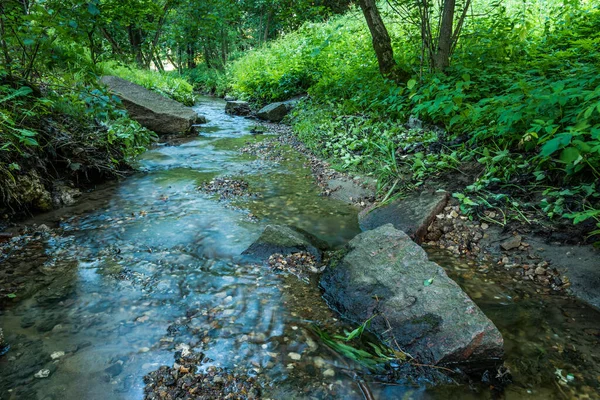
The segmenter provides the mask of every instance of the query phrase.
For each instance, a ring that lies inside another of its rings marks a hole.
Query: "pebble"
[[[535,270],[535,274],[538,275],[544,275],[546,273],[546,269],[542,267],[540,267],[538,266]]]
[[[502,249],[507,251],[510,250],[517,248],[521,245],[522,237],[519,235],[515,235],[503,242],[500,245]]]
[[[335,376],[335,371],[332,369],[327,369],[323,372],[323,376],[327,377],[331,377]]]
[[[293,360],[295,360],[297,361],[301,359],[301,355],[297,353],[293,352],[291,352],[287,355]]]
[[[56,351],[51,354],[51,359],[54,360],[55,360],[65,355],[65,352],[63,351]]]
[[[50,371],[49,369],[41,369],[41,370],[37,372],[34,376],[36,378],[41,379],[49,377],[51,372]]]

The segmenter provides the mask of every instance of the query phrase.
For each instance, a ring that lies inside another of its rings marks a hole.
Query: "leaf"
[[[90,3],[89,5],[88,3],[88,12],[93,16],[99,15],[100,14],[100,10],[97,8],[95,4]]]
[[[415,86],[417,82],[415,79],[410,79],[407,83],[406,85],[408,89],[412,90]]]
[[[5,296],[12,299],[17,297],[15,293],[10,293]]]
[[[569,144],[572,138],[572,134],[560,134],[555,137],[544,144],[540,153],[542,156],[547,157],[553,154],[553,153]]]
[[[560,156],[560,160],[565,163],[568,164],[574,163],[579,157],[580,159],[580,154],[579,150],[574,147],[567,147],[562,151]]]
[[[23,86],[9,94],[9,95],[5,97],[0,99],[0,103],[11,100],[12,99],[17,97],[26,95],[31,94],[33,90],[29,87],[25,86]]]
[[[433,277],[425,280],[424,279],[423,285],[427,287],[428,286],[429,286],[433,283],[434,279]]]

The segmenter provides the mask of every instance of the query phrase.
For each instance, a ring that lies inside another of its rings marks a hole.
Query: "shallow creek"
[[[204,97],[197,108],[210,122],[200,128],[200,135],[175,144],[162,144],[140,156],[139,172],[117,184],[92,193],[60,219],[61,236],[42,236],[1,262],[15,269],[43,265],[42,271],[61,271],[61,281],[23,299],[16,298],[0,309],[0,324],[12,349],[0,359],[0,399],[143,399],[143,376],[163,365],[172,365],[175,350],[203,351],[216,365],[258,377],[264,388],[264,397],[280,399],[305,398],[364,398],[352,377],[357,373],[369,381],[367,373],[328,350],[309,329],[314,322],[332,332],[349,328],[322,302],[318,287],[246,262],[239,254],[255,240],[267,224],[290,224],[306,230],[335,246],[341,246],[359,232],[356,208],[321,195],[301,157],[284,148],[281,160],[266,161],[240,153],[239,148],[265,138],[251,135],[252,120],[224,115],[224,102]],[[508,399],[600,398],[600,313],[568,297],[538,295],[531,284],[514,282],[505,274],[431,250],[430,255],[466,290],[503,333],[513,382],[502,395]],[[428,388],[420,385],[370,383],[375,398],[492,398],[485,385]],[[223,175],[244,178],[252,195],[225,201],[197,190],[197,186]],[[49,370],[49,377],[33,377],[41,370]]]

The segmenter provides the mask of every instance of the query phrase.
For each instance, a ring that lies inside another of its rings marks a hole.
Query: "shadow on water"
[[[200,128],[200,135],[175,145],[162,144],[144,154],[139,161],[140,172],[117,185],[92,194],[89,204],[70,209],[71,215],[61,222],[62,235],[38,238],[2,262],[8,271],[32,270],[57,277],[0,312],[0,324],[13,348],[0,359],[0,399],[143,399],[143,376],[161,365],[172,365],[174,351],[189,347],[204,351],[214,364],[259,377],[270,398],[363,398],[347,370],[348,364],[320,343],[309,328],[314,321],[335,332],[345,327],[325,305],[315,284],[300,283],[296,278],[273,274],[260,266],[246,264],[238,255],[256,239],[266,224],[292,224],[310,232],[334,245],[341,245],[358,233],[357,209],[321,195],[302,159],[294,155],[278,162],[259,160],[237,151],[247,143],[265,139],[249,135],[252,121],[223,114],[224,102],[206,98],[197,107],[210,121]],[[598,395],[598,314],[565,297],[539,297],[514,282],[472,272],[478,269],[442,254],[432,254],[500,327],[506,339],[508,361],[516,383],[507,390],[507,398],[562,398],[589,393],[590,399]],[[434,388],[374,385],[372,389],[377,398],[488,398],[490,390],[470,391],[466,386]],[[197,190],[197,186],[223,175],[245,178],[253,195],[226,202]],[[558,387],[556,369],[561,369],[568,382]],[[15,279],[30,279],[33,288],[40,275],[30,274],[20,278],[16,272]],[[49,377],[34,377],[46,369]]]

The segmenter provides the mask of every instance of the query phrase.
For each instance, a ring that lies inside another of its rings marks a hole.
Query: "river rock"
[[[46,188],[39,174],[34,170],[24,174],[14,174],[14,180],[8,180],[7,185],[7,192],[10,193],[14,203],[18,204],[22,206],[27,206],[39,211],[48,211],[52,209],[52,200],[50,192]]]
[[[1,356],[7,353],[10,348],[10,347],[5,341],[2,328],[0,328],[0,356]]]
[[[374,230],[363,232],[350,241],[343,256],[337,257],[325,271],[320,282],[325,292],[324,297],[333,308],[355,324],[361,324],[376,314],[369,329],[383,341],[395,348],[395,343],[422,363],[447,365],[457,363],[481,366],[497,361],[503,354],[503,338],[495,326],[459,286],[449,278],[441,267],[429,260],[424,250],[412,241],[408,235],[388,224]]]
[[[259,110],[256,116],[261,119],[273,122],[278,122],[282,121],[284,117],[288,114],[292,107],[290,103],[284,102],[277,102],[268,105]]]
[[[78,189],[70,186],[64,182],[58,181],[53,183],[52,198],[52,203],[55,208],[59,208],[65,206],[70,206],[76,203],[76,199],[81,196],[81,191]]]
[[[206,122],[205,118],[198,115],[193,109],[141,86],[120,78],[113,76],[103,76],[100,81],[119,97],[127,110],[131,118],[137,121],[143,126],[159,134],[178,134],[191,132],[194,124]]]
[[[251,109],[249,103],[245,101],[227,101],[225,109],[226,113],[231,115],[246,116],[251,114]]]
[[[427,232],[427,228],[432,222],[436,215],[441,213],[448,201],[449,196],[447,192],[438,192],[432,193],[426,192],[409,194],[406,198],[398,200],[384,206],[367,208],[359,214],[359,223],[361,230],[366,231],[390,223],[397,229],[404,231],[418,243],[421,243]]]
[[[523,238],[519,235],[514,235],[500,244],[501,248],[506,251],[508,251],[517,248],[521,245],[522,239]]]
[[[268,225],[258,239],[241,254],[254,257],[265,261],[273,254],[277,253],[284,254],[296,253],[304,251],[313,255],[318,263],[321,261],[321,251],[327,248],[327,244],[317,238],[313,235],[298,228],[281,225]]]

